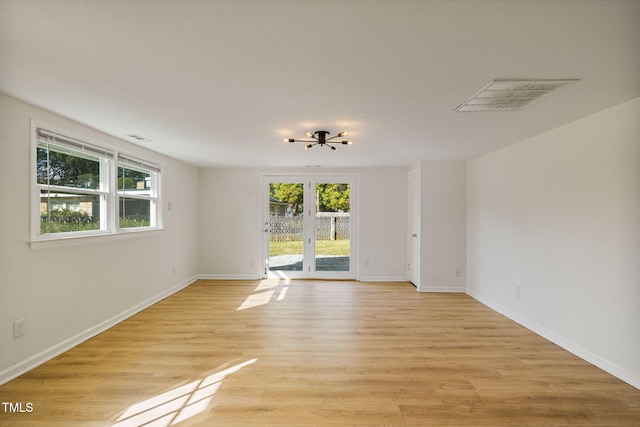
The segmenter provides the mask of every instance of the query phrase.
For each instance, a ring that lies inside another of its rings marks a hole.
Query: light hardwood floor
[[[200,281],[47,363],[0,387],[0,402],[31,402],[32,413],[4,413],[0,407],[0,426],[136,426],[148,425],[285,426],[640,426],[640,391],[582,360],[493,311],[464,294],[419,294],[410,284],[318,281],[207,281]]]

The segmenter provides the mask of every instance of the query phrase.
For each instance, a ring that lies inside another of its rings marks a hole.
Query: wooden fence
[[[319,212],[316,215],[315,223],[317,240],[350,240],[350,213]],[[303,216],[287,217],[289,216],[275,216],[271,215],[269,219],[270,241],[274,242],[291,241],[301,241],[303,238],[303,232],[304,220]]]

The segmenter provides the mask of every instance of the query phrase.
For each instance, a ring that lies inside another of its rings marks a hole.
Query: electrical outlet
[[[459,269],[456,269],[456,277],[461,277],[462,273],[461,269],[457,268]]]
[[[520,298],[520,286],[515,286],[515,294],[516,298]]]
[[[177,267],[173,266],[171,268],[171,274],[174,275],[176,274],[176,268]]]
[[[13,338],[17,338],[22,336],[26,334],[26,320],[24,319],[18,319],[13,322]]]
[[[364,265],[365,267],[369,267],[370,265],[370,261],[368,258],[364,260]]]

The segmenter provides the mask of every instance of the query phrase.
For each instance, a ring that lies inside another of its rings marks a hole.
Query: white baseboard
[[[559,335],[520,315],[484,296],[471,289],[467,289],[466,293],[478,301],[535,333],[554,343],[577,356],[605,371],[636,388],[640,390],[640,376],[629,371],[603,358]]]
[[[237,275],[229,274],[199,274],[197,279],[208,280],[259,280],[263,278],[258,275],[246,274],[235,274]]]
[[[408,282],[408,281],[407,277],[403,276],[360,276],[357,280],[361,281],[362,282]]]
[[[445,293],[465,293],[467,289],[463,286],[432,286],[426,285],[428,286],[418,287],[418,292]]]
[[[120,313],[84,331],[34,355],[23,361],[0,372],[0,385],[4,384],[65,352],[87,340],[101,333],[167,297],[183,289],[196,281],[198,277],[194,276]]]
[[[231,281],[236,280],[240,281],[245,280],[260,280],[263,278],[258,275],[244,274],[200,274],[197,279],[208,280],[227,280]],[[356,280],[364,282],[407,282],[407,278],[403,276],[366,276],[364,277],[360,277]],[[303,278],[298,280],[304,280]]]

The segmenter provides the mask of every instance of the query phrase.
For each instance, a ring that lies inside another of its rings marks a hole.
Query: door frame
[[[408,230],[407,241],[407,280],[414,284],[417,290],[420,291],[420,264],[421,258],[420,254],[421,240],[420,224],[421,210],[420,185],[420,176],[418,168],[409,171],[407,177],[407,191],[408,195],[407,218],[407,226]]]
[[[303,183],[305,187],[304,208],[304,216],[303,271],[286,271],[286,278],[349,280],[357,279],[357,234],[359,174],[355,173],[262,173],[261,178],[261,213],[262,265],[262,278],[269,278],[269,233],[265,231],[265,227],[268,223],[269,215],[269,183]],[[311,188],[315,189],[315,183],[335,183],[350,183],[350,196],[351,200],[350,209],[350,266],[349,271],[316,271],[315,266],[315,203],[315,191],[311,191]],[[310,193],[314,197],[309,197]]]

